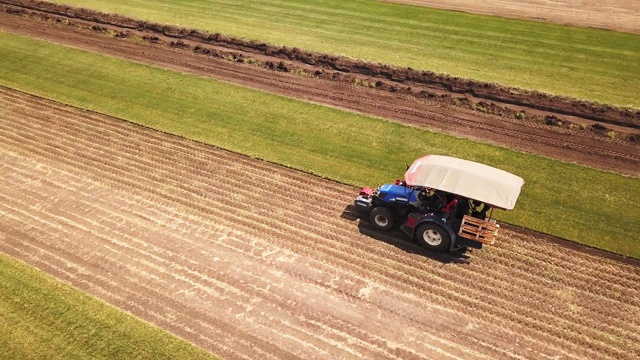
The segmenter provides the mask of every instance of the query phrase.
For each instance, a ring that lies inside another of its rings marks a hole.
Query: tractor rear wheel
[[[376,229],[384,231],[388,231],[392,229],[395,225],[395,220],[392,213],[388,208],[382,207],[375,207],[371,212],[370,217],[370,221]]]
[[[448,251],[450,247],[451,242],[451,238],[448,232],[441,226],[435,223],[426,223],[419,226],[416,232],[416,237],[420,245],[424,247],[432,250],[441,251]]]

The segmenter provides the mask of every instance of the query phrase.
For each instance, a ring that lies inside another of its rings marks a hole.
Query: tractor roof
[[[405,174],[405,180],[409,185],[426,187],[447,192],[483,202],[492,206],[509,210],[513,209],[524,183],[523,179],[508,172],[479,163],[448,156],[434,155],[428,155],[414,161]]]

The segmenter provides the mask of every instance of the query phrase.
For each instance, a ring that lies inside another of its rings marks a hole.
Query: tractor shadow
[[[443,264],[468,264],[472,250],[453,252],[436,252],[425,249],[418,245],[416,241],[411,239],[398,228],[389,232],[380,231],[374,228],[370,223],[368,218],[357,212],[354,205],[347,205],[340,216],[347,220],[354,222],[358,221],[358,229],[360,233],[366,236],[388,244],[393,246],[408,253],[422,256],[439,262]]]

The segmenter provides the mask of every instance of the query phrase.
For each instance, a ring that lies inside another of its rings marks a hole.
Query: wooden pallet
[[[493,245],[499,228],[499,225],[489,221],[479,219],[466,215],[463,218],[458,236],[471,240],[480,242],[484,244]]]

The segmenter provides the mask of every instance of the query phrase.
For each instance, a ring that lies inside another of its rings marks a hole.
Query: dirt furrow
[[[101,122],[97,119],[85,128],[72,127],[67,120],[81,119],[68,115],[62,117],[30,117],[28,122],[19,121],[42,131],[38,134],[43,134],[48,137],[59,136],[63,139],[68,138],[71,143],[78,136],[83,134],[86,136],[77,140],[94,143],[103,141],[126,151],[120,153],[119,156],[125,156],[142,161],[145,154],[160,151],[171,159],[162,159],[165,163],[186,158],[193,158],[201,161],[206,169],[211,169],[207,176],[219,176],[218,172],[214,171],[224,167],[226,171],[237,171],[229,175],[236,175],[239,167],[248,165],[247,159],[240,159],[234,154],[220,149],[210,148],[205,145],[177,138],[182,141],[169,142],[160,139],[153,141],[150,137],[150,133],[157,136],[157,132],[130,124],[129,133],[121,131],[111,133],[111,129],[107,130]],[[318,194],[317,198],[331,194],[338,190],[347,191],[353,191],[348,187],[334,183],[328,184],[320,178],[310,176],[294,171],[287,174],[279,174],[283,181],[288,181],[305,186],[313,187]],[[251,165],[256,178],[263,178],[263,175],[273,174],[275,165],[264,163],[256,165]],[[19,120],[20,110],[50,114],[50,111],[30,108],[26,105],[19,110],[13,110],[13,106],[7,104],[9,117],[12,113]],[[130,131],[141,130],[146,130],[144,135],[132,137]],[[181,161],[177,165],[182,167],[191,166],[188,162]],[[237,181],[235,176],[228,176],[229,181]],[[67,121],[59,121],[55,119],[66,119]],[[202,173],[200,168],[193,169]],[[136,154],[128,154],[132,151],[136,151]],[[70,138],[69,133],[75,134]],[[266,179],[271,180],[272,176]]]
[[[572,134],[571,131],[559,129],[544,129],[544,131],[539,134],[530,134],[539,139],[552,139],[548,136],[544,135],[549,131],[558,133],[556,134],[568,136]],[[393,112],[404,113],[419,116],[425,116],[415,110],[415,106],[411,105],[393,108]],[[640,160],[640,157],[635,154],[626,154],[610,150],[603,149],[604,152],[610,155],[625,158],[632,160]],[[468,123],[465,125],[462,120],[458,120],[453,117],[441,117],[439,120],[446,123],[452,123],[469,127]],[[506,129],[502,130],[498,130],[509,136],[523,138],[522,134],[513,130]],[[575,145],[578,150],[585,152],[592,152],[597,150],[598,148],[591,146]],[[493,125],[481,125],[473,126],[470,128],[496,131]],[[608,139],[608,142],[614,143],[630,148],[634,148],[628,144],[618,140],[612,139]],[[348,96],[353,97],[353,92],[359,89],[353,86],[346,91],[344,97]],[[563,147],[570,147],[574,146],[566,138],[562,140]],[[7,97],[16,100],[10,93]],[[66,114],[69,114],[69,111],[60,110]],[[371,105],[377,104],[372,99]],[[585,134],[579,133],[577,134],[585,137]],[[607,141],[602,140],[606,143]]]
[[[490,278],[489,280],[491,280]],[[224,192],[224,191],[223,190],[223,192]]]
[[[77,256],[59,249],[49,251],[46,245],[36,246],[21,240],[28,239],[28,235],[17,231],[15,241],[0,244],[0,250],[25,261],[70,283],[78,288],[166,329],[204,348],[231,359],[251,359],[257,356],[267,359],[277,359],[283,356],[297,358],[292,353],[279,351],[254,338],[244,339],[228,324],[207,314],[188,309],[191,314],[186,313],[184,304],[171,305],[176,302],[170,297],[156,291],[152,288],[141,286],[138,282],[128,281],[125,276],[117,282],[111,281],[111,271],[103,271],[103,275],[98,275],[93,265],[91,272],[82,267],[83,262]],[[11,236],[8,241],[14,240]],[[146,294],[142,298],[140,294]]]
[[[56,110],[49,111],[44,103],[36,100],[35,112],[24,102],[1,101],[10,110],[0,123],[0,140],[6,162],[0,169],[11,186],[2,187],[5,214],[20,215],[21,227],[33,221],[57,236],[40,240],[89,264],[98,261],[91,255],[95,245],[80,245],[89,238],[99,239],[102,256],[113,259],[103,266],[131,274],[131,280],[157,283],[157,290],[168,295],[192,282],[202,283],[205,288],[228,289],[231,297],[196,289],[192,296],[203,299],[197,310],[227,304],[239,314],[251,292],[260,299],[259,305],[280,320],[270,320],[262,315],[252,318],[216,317],[240,331],[254,320],[264,325],[257,331],[264,342],[290,350],[294,340],[276,340],[266,323],[286,331],[294,338],[305,337],[319,349],[341,344],[359,354],[384,354],[405,358],[415,354],[430,354],[434,357],[485,358],[540,357],[544,354],[560,354],[569,358],[632,358],[637,351],[637,321],[629,321],[640,305],[635,300],[639,288],[633,283],[640,273],[631,267],[573,251],[566,251],[551,244],[508,232],[499,246],[474,253],[474,261],[466,266],[421,251],[397,233],[376,234],[367,223],[340,217],[345,205],[351,203],[355,189],[167,135],[153,133],[147,145],[144,138],[152,131],[123,123],[120,131],[115,120],[90,112],[91,120]],[[305,212],[307,199],[321,201],[327,196],[337,203],[312,213]],[[267,286],[264,276],[291,284],[287,289]],[[320,195],[310,186],[294,186],[297,181],[326,188]],[[61,235],[78,241],[60,245]],[[499,339],[515,339],[520,346],[510,345]],[[224,277],[229,268],[245,270]],[[262,169],[252,178],[253,162]],[[255,205],[270,202],[276,205],[270,209]],[[70,193],[63,202],[54,202],[65,193]],[[316,339],[308,335],[318,332],[324,337]],[[397,327],[383,332],[393,322]],[[206,263],[216,256],[223,260]],[[49,229],[47,222],[60,224]],[[218,156],[224,160],[213,167]],[[611,268],[599,277],[602,268]]]
[[[535,123],[525,125],[531,128],[531,135],[545,137],[544,135],[549,132],[559,135],[569,136],[569,135],[587,138],[593,138],[593,136],[583,132],[574,132],[570,130],[559,128],[555,128]],[[400,94],[396,94],[395,97],[400,97],[408,103],[401,106],[395,105],[389,109],[395,112],[399,111],[410,115],[421,116],[426,115],[420,112],[426,110],[421,108],[417,109],[415,105],[408,102],[418,100],[413,97]],[[638,147],[618,139],[606,138],[608,139],[599,139],[606,150],[615,151],[616,146],[622,146],[626,148],[633,149]],[[24,102],[26,105],[30,103],[29,95],[19,92],[0,87],[0,90],[4,89],[3,95],[13,101]],[[373,90],[351,85],[343,85],[344,90],[338,91],[342,97],[353,97],[353,93],[364,92],[369,92]],[[76,116],[75,111],[67,110],[54,102],[44,99],[37,99],[42,103],[43,107],[51,107],[53,111],[58,111],[71,116]],[[488,129],[491,123],[484,121],[479,121],[473,118],[473,113],[469,112],[463,112],[463,114],[459,114],[461,119],[478,122],[482,129]],[[441,116],[437,118],[443,122],[456,121],[454,116],[434,113],[434,116]],[[275,83],[279,83],[298,79],[295,75],[279,74],[287,78]],[[521,121],[503,119],[502,122],[514,125],[522,125]],[[421,103],[432,108],[438,108],[437,104],[433,104],[426,100],[420,100]],[[364,99],[367,105],[375,105],[378,101]],[[265,80],[269,78],[266,75],[273,73],[270,71],[264,76]],[[515,132],[515,129],[508,127],[504,129],[510,130]],[[90,111],[84,114],[84,116],[91,116]],[[237,75],[241,76],[242,72],[238,70]],[[255,76],[251,76],[246,79],[255,79]],[[117,126],[110,128],[117,131]],[[309,81],[322,81],[317,79],[313,79]],[[563,137],[562,142],[568,140]],[[386,106],[383,102],[382,106]]]
[[[146,41],[178,49],[190,49],[199,54],[204,54],[217,58],[229,58],[242,63],[250,59],[263,61],[268,68],[286,72],[293,72],[303,70],[308,74],[322,75],[326,78],[353,81],[353,77],[347,76],[351,74],[366,75],[366,82],[375,82],[376,87],[381,87],[390,92],[399,91],[412,92],[409,85],[423,91],[413,91],[423,96],[436,99],[444,93],[445,97],[453,93],[464,94],[472,94],[476,97],[493,100],[498,102],[526,106],[623,124],[636,125],[639,114],[627,109],[620,109],[532,92],[523,92],[519,90],[440,75],[424,71],[394,67],[388,65],[368,63],[351,59],[324,54],[316,54],[295,48],[282,47],[230,37],[220,34],[211,34],[195,29],[186,29],[164,24],[156,24],[112,14],[105,14],[86,9],[81,9],[45,2],[25,0],[2,0],[0,7],[9,15],[24,22],[28,19],[47,24],[53,24],[58,28],[69,28],[104,33],[110,31],[118,38],[126,38],[133,34]]]
[[[507,241],[501,242],[495,247],[488,250],[501,252],[497,258],[506,259],[517,259],[517,263],[504,263],[508,266],[517,266],[524,271],[532,267],[538,268],[551,267],[564,271],[568,279],[552,278],[554,282],[559,281],[566,285],[565,280],[578,278],[583,280],[596,279],[600,286],[594,287],[594,291],[600,292],[601,287],[607,289],[613,286],[640,291],[640,272],[636,266],[619,264],[614,261],[608,261],[596,256],[559,246],[551,246],[546,242],[524,235],[509,231],[502,231],[506,238],[519,241]],[[601,267],[594,267],[594,263],[602,263]],[[492,259],[494,254],[491,254]]]
[[[248,225],[251,226],[250,222]],[[415,287],[415,284],[414,285]],[[455,294],[454,293],[454,295],[455,295]]]
[[[63,222],[71,222],[75,224],[66,224],[69,226],[79,226],[83,229],[87,229],[89,226],[88,224],[82,225],[78,223],[78,217],[74,216],[68,217],[70,216],[63,216]],[[138,280],[143,282],[144,277],[149,275],[143,268],[137,267],[135,269],[131,269],[131,275],[138,275],[142,278]],[[130,259],[132,261],[139,262],[144,258],[139,255],[144,255],[145,251],[136,250],[137,255]],[[158,253],[158,249],[151,249],[156,255],[153,256],[158,257],[161,255],[165,255],[166,258],[168,256],[169,258],[176,259],[172,256],[176,254],[172,254],[162,254]],[[55,223],[55,217],[53,218],[46,219],[40,220],[45,224]],[[82,254],[82,249],[72,249],[68,251],[71,253],[78,253]],[[312,319],[314,316],[302,312],[301,316],[303,315],[308,319]],[[109,241],[107,237],[104,237],[98,234],[92,234],[93,236],[98,237],[103,238],[104,241]],[[269,299],[271,304],[278,303],[273,299]],[[130,238],[128,242],[135,243],[134,238]],[[148,244],[140,244],[143,248],[147,248]],[[109,233],[108,229],[107,227],[103,233]],[[194,266],[199,264],[189,264],[189,266]],[[75,219],[75,221],[70,221],[71,217]],[[172,268],[177,269],[175,265],[173,265]],[[136,276],[132,276],[132,280],[136,278]],[[106,255],[105,257],[108,258],[112,256]],[[324,322],[326,323],[328,319],[325,319]],[[306,335],[309,336],[313,334],[311,333]],[[113,246],[117,246],[117,244],[112,244]],[[95,223],[90,225],[96,226]],[[113,238],[113,233],[110,238]],[[134,247],[129,249],[134,250]],[[237,295],[241,294],[240,291]],[[274,313],[278,313],[275,310]],[[413,354],[414,357],[417,354]],[[77,232],[73,230],[72,232]],[[179,240],[178,238],[174,240]],[[61,221],[57,221],[58,223]],[[300,310],[297,311],[300,312]]]

